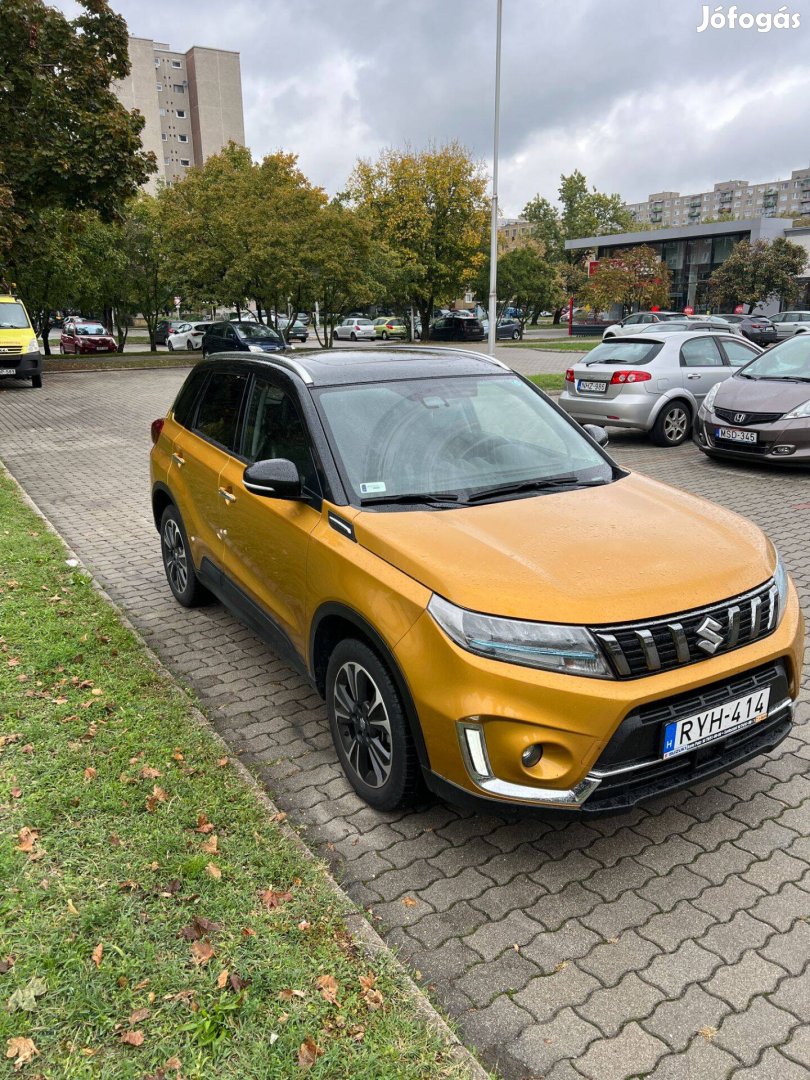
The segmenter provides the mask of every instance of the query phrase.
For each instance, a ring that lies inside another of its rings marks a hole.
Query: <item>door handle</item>
[[[231,503],[236,502],[236,496],[232,493],[221,487],[219,489],[219,494],[226,502]]]
[[[696,380],[701,378],[702,376],[699,374],[688,374],[686,379],[692,380]]]
[[[172,460],[179,466],[185,465],[185,459],[180,454],[176,453],[172,453]]]

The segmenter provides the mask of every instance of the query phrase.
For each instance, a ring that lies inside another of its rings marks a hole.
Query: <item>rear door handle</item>
[[[219,489],[219,494],[226,502],[231,503],[236,502],[236,496],[232,493],[221,487]]]
[[[172,453],[172,460],[179,466],[185,465],[185,459],[180,454],[176,453]]]
[[[702,376],[699,374],[688,374],[686,379],[692,380],[696,380],[701,378]]]

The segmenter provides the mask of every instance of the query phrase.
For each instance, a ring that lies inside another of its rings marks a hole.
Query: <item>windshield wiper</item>
[[[363,506],[384,503],[398,503],[402,504],[413,503],[442,504],[448,502],[459,502],[460,496],[454,492],[436,492],[418,493],[414,492],[388,495],[378,495],[360,499],[360,505]]]
[[[806,377],[794,376],[761,376],[762,381],[780,381],[803,382],[810,382],[810,378]]]
[[[469,502],[480,501],[490,497],[517,493],[552,489],[560,487],[579,486],[597,486],[607,482],[600,479],[581,482],[575,474],[565,474],[559,476],[530,480],[490,487],[473,492],[468,498]]]

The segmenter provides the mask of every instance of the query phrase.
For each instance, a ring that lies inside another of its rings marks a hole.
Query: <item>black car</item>
[[[430,326],[429,335],[431,340],[462,341],[482,341],[485,337],[483,325],[477,318],[456,314],[450,314],[436,318]]]
[[[772,322],[765,316],[746,314],[722,314],[718,317],[733,325],[737,326],[744,337],[761,346],[767,346],[776,344],[778,337],[776,328]]]
[[[204,357],[220,352],[247,351],[259,353],[281,351],[289,347],[281,336],[272,328],[260,323],[235,321],[233,322],[216,322],[209,327],[202,340],[202,352]]]

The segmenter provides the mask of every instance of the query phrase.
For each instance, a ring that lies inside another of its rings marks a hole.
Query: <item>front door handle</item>
[[[221,487],[219,489],[219,495],[228,503],[232,503],[236,501],[236,496],[232,493]]]
[[[185,459],[180,454],[176,453],[172,453],[172,460],[179,466],[185,465]]]
[[[692,380],[696,380],[701,378],[702,376],[699,374],[688,374],[686,379]]]

